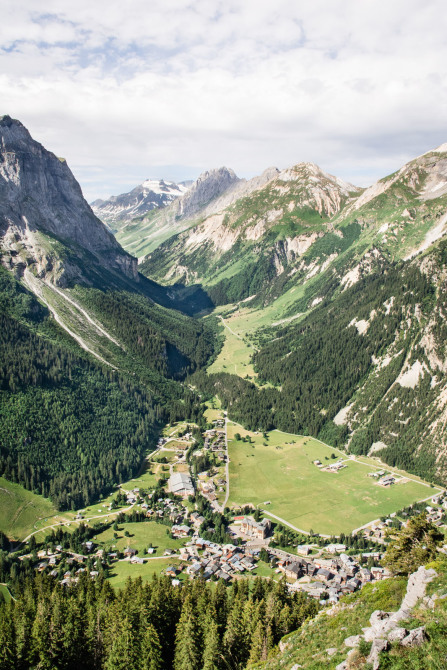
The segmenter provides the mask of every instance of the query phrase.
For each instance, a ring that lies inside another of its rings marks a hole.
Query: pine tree
[[[204,643],[204,649],[202,670],[218,670],[221,666],[222,653],[219,636],[217,623],[210,617],[207,618],[206,631]]]
[[[176,633],[176,643],[174,665],[174,670],[200,670],[201,652],[199,638],[197,617],[193,607],[192,599],[189,593],[184,602]]]
[[[0,609],[0,670],[12,670],[16,669],[15,636],[14,624],[11,607],[4,605]]]
[[[141,659],[140,670],[160,670],[163,668],[162,649],[156,629],[153,625],[149,623],[143,636],[141,647]]]

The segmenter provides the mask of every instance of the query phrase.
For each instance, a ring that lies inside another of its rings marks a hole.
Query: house
[[[302,569],[301,565],[296,562],[294,562],[286,566],[284,566],[284,574],[288,577],[295,580],[299,578],[302,574]]]
[[[130,547],[126,547],[123,553],[125,557],[130,558],[136,554],[136,550]]]
[[[388,475],[379,480],[379,484],[386,487],[391,485],[395,483],[395,477],[392,476],[392,475]]]
[[[180,571],[177,567],[173,566],[168,566],[168,568],[166,568],[166,574],[167,576],[176,577],[176,576]]]
[[[342,544],[331,544],[325,547],[325,548],[327,552],[334,554],[338,553],[342,553],[346,551],[346,545]]]
[[[241,524],[241,529],[242,533],[250,537],[253,537],[257,539],[265,539],[270,531],[271,525],[270,520],[265,518],[259,523],[255,521],[249,517],[244,517],[244,518]]]
[[[306,556],[310,554],[312,549],[310,546],[311,545],[298,545],[297,548],[297,553],[303,556]]]
[[[189,534],[190,530],[191,530],[189,526],[185,525],[173,525],[171,529],[172,535],[175,537],[187,537]]]

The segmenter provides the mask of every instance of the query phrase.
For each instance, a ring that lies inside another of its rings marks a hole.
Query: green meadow
[[[50,501],[42,496],[34,494],[19,485],[0,477],[0,529],[13,540],[21,540],[36,529],[36,524],[40,522],[44,525],[58,522],[49,519],[58,513]],[[48,519],[48,524],[43,523]]]
[[[230,477],[230,504],[237,505],[252,503],[279,517],[297,528],[329,535],[347,533],[373,520],[389,514],[413,502],[427,498],[437,491],[420,482],[406,479],[387,488],[381,486],[367,474],[378,469],[392,470],[377,463],[371,465],[348,458],[343,453],[312,438],[292,435],[278,431],[269,432],[267,441],[262,434],[250,433],[235,423],[229,423],[228,429],[229,439]],[[335,473],[327,472],[312,463],[318,459],[325,465],[335,462],[331,454],[346,459],[347,467]],[[234,433],[251,437],[252,443],[234,440]],[[262,504],[269,501],[269,505]]]
[[[180,564],[178,559],[161,558],[148,561],[143,564],[132,564],[128,561],[119,561],[114,563],[111,568],[109,580],[112,586],[117,589],[124,588],[126,581],[129,577],[136,578],[140,577],[145,582],[151,581],[155,575],[159,575],[170,566],[175,566]]]
[[[128,546],[136,550],[141,557],[148,557],[147,550],[151,542],[156,551],[152,556],[161,556],[166,549],[171,549],[177,551],[185,544],[185,539],[172,539],[167,526],[150,520],[150,522],[120,523],[116,532],[112,527],[97,535],[95,541],[102,546],[108,551],[113,550],[123,551]],[[130,536],[125,536],[126,530]],[[118,537],[114,538],[115,531]]]

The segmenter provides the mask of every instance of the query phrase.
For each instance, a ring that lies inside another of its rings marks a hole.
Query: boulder
[[[329,657],[331,657],[337,653],[337,648],[328,648],[327,650],[326,648],[326,653],[327,653]]]
[[[347,670],[347,661],[344,661],[342,662],[336,666],[335,670]]]
[[[355,635],[349,637],[344,640],[344,644],[348,647],[358,647],[363,636],[359,635]]]
[[[388,641],[390,642],[394,642],[398,641],[401,642],[408,634],[408,630],[404,628],[396,628],[389,633],[388,637]]]
[[[427,639],[427,635],[425,631],[425,626],[423,626],[412,630],[406,637],[401,640],[401,645],[405,647],[410,647],[419,646],[423,644]]]
[[[380,663],[379,656],[382,651],[386,651],[389,647],[389,644],[387,640],[382,638],[377,638],[373,641],[370,653],[367,659],[367,662],[372,664],[374,670],[378,670]]]

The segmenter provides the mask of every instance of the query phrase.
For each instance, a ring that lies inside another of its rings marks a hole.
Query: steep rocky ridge
[[[4,115],[0,120],[0,241],[3,252],[7,253],[9,262],[17,267],[32,266],[36,274],[45,277],[58,284],[65,284],[73,277],[80,277],[82,273],[77,262],[81,256],[86,263],[98,263],[111,270],[121,273],[134,280],[138,278],[136,260],[123,250],[110,232],[95,216],[82,195],[81,189],[64,160],[58,158],[33,139],[21,123]]]
[[[164,208],[152,210],[142,217],[138,217],[123,223],[117,232],[117,238],[126,250],[138,257],[143,256],[154,249],[165,240],[189,228],[203,218],[205,211],[213,211],[214,202],[218,201],[221,196],[227,192],[231,192],[240,184],[245,182],[237,177],[233,170],[224,167],[203,172],[182,197],[177,198]]]
[[[150,211],[163,208],[184,194],[193,182],[182,182],[178,184],[160,179],[148,179],[129,192],[116,196],[112,196],[106,200],[97,200],[91,203],[92,210],[99,218],[110,226],[115,232],[119,230],[124,222],[130,221],[137,217],[142,217]]]

